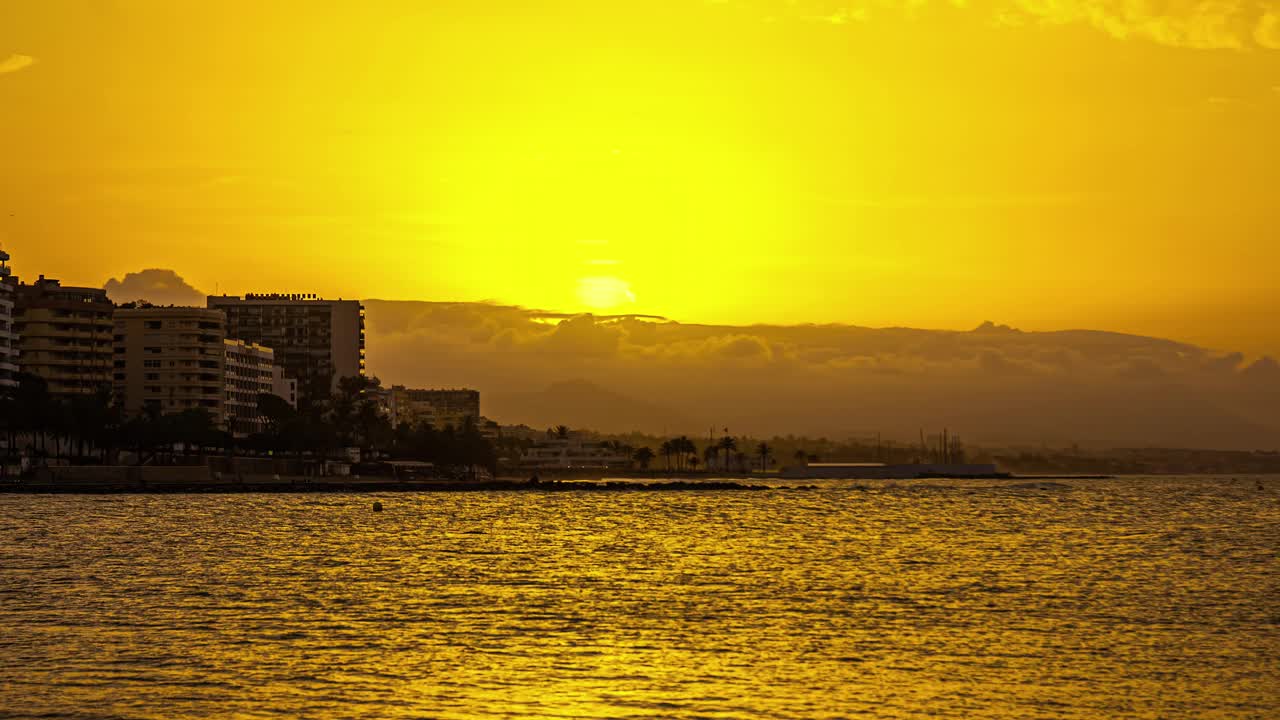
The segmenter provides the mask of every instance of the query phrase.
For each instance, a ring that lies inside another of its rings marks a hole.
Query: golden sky
[[[565,311],[646,312],[705,322],[828,322],[963,328],[988,318],[1026,328],[1092,327],[1163,335],[1233,350],[1280,353],[1280,0],[956,0],[679,0],[426,2],[46,1],[0,3],[0,236],[17,272],[94,285],[146,267],[172,268],[207,292],[294,291],[355,298],[494,300]]]

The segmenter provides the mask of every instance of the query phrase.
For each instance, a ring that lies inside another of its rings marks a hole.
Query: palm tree
[[[794,451],[793,457],[798,463],[803,464],[806,462],[807,456],[806,452],[801,448]]]
[[[688,460],[689,468],[692,471],[696,471],[699,461],[698,457],[695,452]]]
[[[680,468],[682,469],[686,466],[688,454],[692,453],[696,454],[696,448],[691,440],[686,436],[680,436],[674,443]]]
[[[671,468],[670,464],[671,456],[673,453],[673,443],[669,440],[662,442],[660,449],[660,453],[664,456],[665,460],[666,470],[669,472]]]
[[[765,472],[768,460],[773,450],[764,442],[762,442],[757,446],[756,451],[761,459],[761,471]]]
[[[568,439],[570,432],[570,428],[565,425],[558,425],[555,429],[556,436],[560,439]]]
[[[719,448],[724,452],[724,467],[727,471],[729,467],[729,462],[731,454],[737,449],[737,444],[735,439],[731,436],[725,435],[719,442]]]
[[[635,461],[639,464],[642,470],[647,470],[651,461],[654,457],[654,453],[649,447],[642,447],[635,450],[632,456]]]
[[[709,470],[710,470],[717,459],[719,454],[719,447],[715,443],[706,447],[703,453],[704,466]]]

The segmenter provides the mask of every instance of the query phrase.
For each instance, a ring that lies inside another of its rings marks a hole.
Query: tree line
[[[165,414],[149,407],[138,413],[126,413],[108,389],[67,398],[52,395],[44,378],[19,372],[16,386],[0,394],[0,427],[11,460],[23,453],[35,464],[55,460],[78,464],[116,464],[122,452],[129,452],[137,464],[172,461],[174,455],[232,454],[247,452],[276,456],[321,459],[333,458],[340,448],[358,447],[368,455],[433,462],[438,465],[496,467],[495,449],[470,420],[461,426],[438,429],[426,423],[392,426],[374,395],[380,384],[376,378],[342,378],[333,393],[318,393],[295,409],[281,398],[267,393],[258,397],[258,411],[265,424],[263,431],[246,437],[234,438],[208,411],[196,408]]]

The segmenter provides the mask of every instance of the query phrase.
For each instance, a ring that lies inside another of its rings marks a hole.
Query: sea
[[[0,495],[0,717],[7,718],[1159,718],[1280,718],[1280,477],[1204,476],[1063,480],[822,481],[816,489],[743,491],[565,491],[339,494]]]

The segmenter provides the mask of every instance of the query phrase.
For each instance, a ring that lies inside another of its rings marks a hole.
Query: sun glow
[[[465,131],[451,160],[442,200],[458,224],[451,230],[459,252],[452,262],[490,276],[497,272],[504,299],[558,309],[609,310],[633,303],[640,294],[650,306],[688,311],[700,304],[713,305],[723,298],[719,272],[729,253],[767,254],[776,227],[764,219],[786,198],[775,185],[777,174],[768,158],[729,130],[731,118],[743,111],[723,99],[700,99],[673,68],[620,68],[588,82],[560,79],[549,86],[573,88],[530,103],[520,122],[486,126],[475,122]],[[504,263],[487,262],[497,248]]]
[[[98,14],[68,13],[64,2],[18,3],[0,22],[0,106],[23,109],[1,115],[0,234],[23,274],[46,272],[85,286],[146,267],[172,268],[202,291],[304,290],[336,297],[497,301],[556,311],[591,311],[615,306],[697,322],[849,322],[961,328],[992,318],[1023,327],[1098,326],[1248,348],[1280,304],[1270,270],[1280,261],[1274,188],[1280,185],[1275,15],[1254,2],[1240,27],[1191,30],[1212,18],[1173,2],[1096,23],[1087,3],[1053,3],[1012,24],[984,3],[864,3],[864,10],[818,0],[424,3],[326,4],[324,12],[300,12],[296,3],[178,3],[137,0]],[[1231,50],[1223,33],[1235,34],[1244,50]]]
[[[581,277],[578,284],[578,296],[582,305],[592,310],[599,311],[613,311],[628,305],[635,305],[636,297],[627,282],[616,277],[608,276]]]

